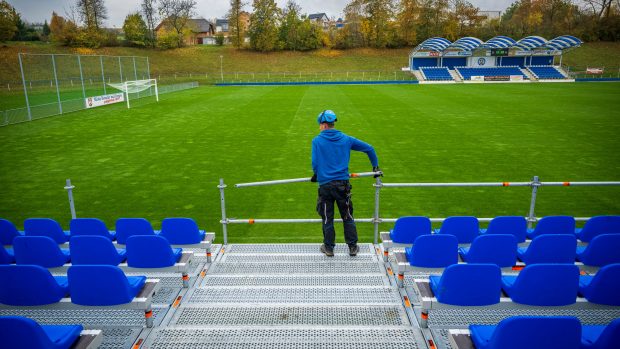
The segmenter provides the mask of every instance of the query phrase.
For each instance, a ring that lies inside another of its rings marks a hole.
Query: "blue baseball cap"
[[[324,111],[320,113],[317,119],[318,124],[325,123],[333,123],[337,121],[337,118],[335,113],[331,110],[324,110]]]

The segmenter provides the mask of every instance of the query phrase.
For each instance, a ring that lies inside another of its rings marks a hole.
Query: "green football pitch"
[[[317,184],[305,183],[269,187],[233,188],[234,183],[311,176],[310,143],[318,131],[316,115],[326,108],[337,112],[339,129],[376,147],[385,182],[435,182],[528,181],[536,174],[542,181],[620,181],[620,83],[560,83],[542,84],[319,86],[206,87],[165,95],[159,103],[142,104],[129,110],[120,104],[0,128],[0,216],[21,225],[26,217],[52,217],[67,228],[70,215],[64,183],[69,177],[75,186],[74,196],[78,217],[101,217],[111,229],[118,217],[145,217],[157,228],[164,217],[194,217],[202,228],[221,234],[218,180],[223,177],[228,186],[225,199],[229,218],[319,218],[315,211]],[[487,188],[386,188],[381,191],[381,217],[420,215],[434,217],[469,215],[484,217],[527,214],[531,191],[529,187]],[[544,187],[540,189],[535,213],[539,216],[561,214],[581,217],[602,214],[620,214],[620,187]],[[229,242],[319,242],[322,238],[319,224],[265,225],[230,225]],[[356,218],[372,217],[374,194],[373,179],[364,178],[353,181],[353,199]],[[372,167],[364,153],[352,154],[351,172],[369,171]],[[361,241],[372,242],[372,224],[358,223]],[[337,235],[342,242],[341,226],[337,226]],[[388,230],[392,224],[382,224],[381,229]]]

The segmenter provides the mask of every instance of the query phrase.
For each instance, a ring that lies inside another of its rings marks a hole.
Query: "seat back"
[[[75,236],[70,239],[71,260],[73,265],[98,265],[102,264],[107,265],[117,265],[122,261],[114,245],[110,239],[102,236]]]
[[[449,266],[444,270],[439,283],[438,292],[435,296],[440,303],[462,306],[482,306],[500,303],[501,287],[501,270],[496,264],[455,264]]]
[[[516,349],[530,348],[535,349],[550,348],[579,349],[581,341],[581,322],[575,317],[555,317],[518,316],[505,319],[500,322],[494,332],[489,342],[489,348]]]
[[[76,218],[71,220],[70,225],[71,236],[97,235],[106,237],[111,238],[111,235],[107,228],[105,224],[102,220],[95,218]]]
[[[51,304],[59,302],[66,294],[66,290],[59,286],[57,282],[48,270],[42,267],[35,265],[0,265],[0,296],[0,303],[15,306],[30,306]]]
[[[576,254],[577,240],[574,234],[548,234],[546,235],[540,235],[534,238],[526,251],[523,261],[527,264],[542,263],[567,263],[571,264],[575,263]]]
[[[203,237],[200,233],[197,223],[192,218],[165,218],[162,222],[162,227],[160,235],[166,238],[170,244],[196,244],[201,242]]]
[[[136,235],[155,235],[155,233],[150,222],[143,218],[117,218],[115,229],[116,229],[116,239],[119,244],[126,244],[127,239],[131,236]]]
[[[513,286],[510,296],[513,301],[522,304],[538,306],[560,306],[574,304],[577,298],[579,282],[579,266],[572,264],[532,264],[526,266],[519,274]]]
[[[583,253],[580,257],[580,259],[584,264],[594,266],[602,266],[615,263],[620,263],[620,234],[604,234],[594,237],[588,245]]]
[[[177,262],[170,244],[167,239],[161,236],[131,236],[127,241],[127,262],[129,267],[144,268],[156,268],[172,266]]]
[[[451,235],[429,235],[421,235],[415,240],[410,255],[408,255],[409,261],[412,266],[431,268],[443,268],[458,263],[458,242],[455,236]]]
[[[19,232],[15,226],[11,221],[4,219],[0,219],[0,245],[11,245],[14,237],[20,236]]]
[[[105,265],[76,265],[69,268],[67,273],[69,281],[71,299],[72,303],[81,305],[94,306],[104,306],[130,303],[135,296],[132,292],[127,278],[121,269],[115,266]]]
[[[457,237],[458,243],[462,244],[465,243],[470,243],[478,236],[479,232],[479,223],[477,218],[472,216],[453,216],[445,219],[440,228],[439,234],[446,234],[453,235]]]
[[[430,219],[428,217],[414,216],[407,216],[398,218],[390,235],[394,243],[408,244],[412,244],[418,236],[430,234],[432,227]]]
[[[59,267],[63,265],[67,262],[67,258],[58,245],[52,238],[44,236],[19,236],[14,239],[13,245],[16,263],[19,264],[28,264],[39,265],[46,268],[50,268]]]
[[[519,216],[499,216],[492,219],[489,223],[487,229],[486,234],[509,234],[514,235],[517,239],[518,244],[526,240],[527,228],[527,222],[525,217]]]
[[[509,267],[516,264],[517,250],[517,239],[514,235],[508,234],[479,235],[473,242],[467,255],[467,263],[489,263],[494,264],[500,267]]]
[[[52,238],[56,243],[61,244],[65,243],[68,239],[61,226],[58,222],[52,219],[48,218],[29,218],[24,221],[24,232],[25,236],[46,236]]]
[[[589,219],[585,224],[582,230],[578,235],[580,240],[585,242],[589,242],[596,236],[603,234],[620,234],[620,216],[596,216]]]
[[[25,348],[39,349],[50,348],[56,348],[41,326],[33,320],[28,318],[17,316],[2,316],[0,319],[0,343],[2,343],[2,348],[10,349]]]
[[[618,348],[620,345],[620,318],[617,318],[607,325],[603,331],[598,338],[598,339],[592,347],[594,349],[605,349]]]
[[[588,302],[613,306],[620,306],[620,263],[605,265],[596,273],[586,290],[584,295]]]
[[[542,218],[537,224],[534,230],[530,235],[531,238],[545,234],[574,234],[575,230],[575,221],[574,217],[570,216],[547,216]]]

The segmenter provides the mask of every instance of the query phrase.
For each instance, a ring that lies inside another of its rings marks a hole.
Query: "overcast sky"
[[[70,6],[76,2],[75,0],[8,0],[21,14],[23,19],[30,22],[43,22],[45,19],[50,20],[52,11],[56,11],[58,14],[62,15],[68,11]],[[124,19],[128,13],[136,11],[139,9],[140,0],[105,0],[109,18],[106,25],[110,27],[122,27]],[[302,7],[302,11],[306,13],[326,12],[330,17],[337,17],[341,16],[343,7],[351,0],[296,0]],[[224,17],[229,8],[230,0],[197,0],[197,5],[196,16],[205,18]],[[470,0],[471,3],[483,10],[505,10],[509,4],[516,0]],[[281,7],[286,3],[286,0],[276,0]],[[251,6],[247,6],[247,10],[251,10]],[[251,3],[251,0],[246,0],[245,2]]]

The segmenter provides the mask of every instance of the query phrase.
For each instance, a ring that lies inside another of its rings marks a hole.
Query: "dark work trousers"
[[[348,180],[335,180],[320,186],[318,191],[317,210],[322,219],[322,226],[324,238],[324,244],[333,248],[335,244],[334,213],[334,201],[337,205],[341,216],[343,220],[345,241],[350,246],[357,244],[358,238],[356,227],[353,216],[353,205],[351,199],[351,186]]]

